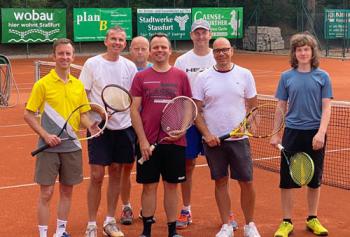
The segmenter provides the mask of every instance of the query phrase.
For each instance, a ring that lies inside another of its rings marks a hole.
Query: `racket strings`
[[[183,132],[192,125],[196,117],[197,113],[197,109],[193,101],[188,98],[181,97],[177,98],[166,106],[163,112],[161,120],[161,124],[162,130],[171,136],[175,136],[178,134]]]
[[[118,87],[110,86],[111,87],[106,87],[103,91],[102,97],[106,105],[113,110],[118,111],[122,111],[127,110],[130,106],[132,101],[130,96],[127,92],[123,90]]]
[[[280,131],[283,126],[283,120],[279,121],[277,125],[277,127],[274,119],[276,114],[277,113],[281,113],[280,114],[283,118],[283,113],[280,109],[276,111],[276,107],[273,105],[266,104],[268,105],[263,105],[256,108],[258,109],[253,110],[247,119],[247,123],[246,127],[248,132],[252,134],[255,137],[264,137],[273,135]]]
[[[293,180],[300,185],[304,185],[308,184],[311,180],[313,176],[314,165],[311,159],[303,153],[297,153],[297,154],[293,156],[290,160],[290,171],[292,175]]]

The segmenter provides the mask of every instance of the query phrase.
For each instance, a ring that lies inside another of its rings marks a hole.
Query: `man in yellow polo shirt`
[[[69,73],[70,64],[74,61],[74,49],[72,43],[69,39],[59,39],[53,43],[53,59],[56,63],[55,69],[35,83],[34,85],[24,113],[24,119],[36,133],[40,136],[38,146],[47,144],[51,147],[37,155],[35,171],[35,180],[40,186],[40,191],[38,211],[38,225],[40,237],[47,237],[47,233],[49,218],[49,204],[53,195],[55,180],[59,175],[60,189],[60,196],[58,205],[57,226],[54,237],[68,237],[69,235],[66,231],[67,220],[71,202],[73,186],[83,181],[82,168],[82,156],[81,145],[79,141],[69,141],[61,142],[61,140],[57,135],[65,121],[75,108],[88,102],[87,96],[83,84]],[[70,124],[75,129],[79,127],[80,121],[92,133],[96,132],[96,126],[90,127],[91,125],[84,118],[84,110],[82,115],[75,117]],[[41,125],[38,121],[35,115],[37,111],[41,111]]]

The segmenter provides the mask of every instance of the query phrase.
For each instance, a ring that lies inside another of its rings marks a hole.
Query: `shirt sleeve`
[[[33,112],[37,112],[38,110],[42,111],[43,109],[44,100],[45,92],[44,86],[41,82],[40,80],[36,82],[33,87],[29,98],[26,105],[26,109]]]
[[[183,92],[185,96],[192,98],[192,94],[191,87],[190,85],[188,76],[184,73],[184,85]]]
[[[245,93],[245,97],[249,99],[250,98],[252,98],[256,96],[257,94],[257,92],[254,78],[251,72],[249,70],[246,75],[247,80],[245,81],[247,81],[247,85]]]
[[[192,90],[193,95],[193,99],[199,100],[202,101],[204,100],[203,85],[204,80],[203,76],[204,74],[203,72],[199,74],[194,82],[193,87],[193,92]]]
[[[137,97],[142,97],[142,80],[140,76],[140,72],[137,72],[135,75],[134,80],[133,78],[132,85],[130,91],[131,95]]]
[[[322,98],[329,98],[333,99],[333,93],[331,81],[329,75],[326,73],[324,73],[323,80],[324,80],[324,84],[322,88]]]
[[[84,85],[85,90],[86,90],[90,91],[92,87],[93,83],[93,77],[92,70],[90,68],[90,64],[91,66],[90,60],[87,60],[84,65],[80,74],[79,78],[82,82]]]
[[[285,75],[283,74],[282,73],[278,84],[278,85],[275,95],[276,98],[280,100],[287,101],[288,99],[288,93],[285,85],[286,81]]]
[[[133,62],[130,66],[130,81],[129,88],[131,88],[133,80],[134,80],[135,76],[138,71],[136,66]]]

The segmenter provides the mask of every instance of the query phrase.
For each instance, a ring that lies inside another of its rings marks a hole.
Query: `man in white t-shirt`
[[[101,189],[105,173],[105,167],[107,167],[109,180],[107,194],[107,214],[104,222],[103,229],[104,234],[111,237],[120,237],[125,236],[116,224],[115,213],[117,203],[122,186],[121,181],[121,176],[130,175],[132,166],[135,159],[135,147],[136,135],[131,125],[130,111],[114,113],[109,120],[107,127],[103,134],[99,137],[88,141],[88,147],[90,170],[90,184],[88,190],[88,210],[89,220],[86,232],[86,237],[93,237],[97,236],[97,232],[96,217],[101,197]],[[101,97],[101,92],[104,87],[109,84],[117,84],[129,90],[131,86],[133,78],[137,71],[137,69],[134,63],[120,55],[126,45],[126,33],[121,27],[115,26],[107,31],[106,37],[104,43],[107,49],[107,52],[88,59],[85,64],[80,75],[80,78],[84,84],[88,96],[91,101],[103,105]]]
[[[243,120],[247,112],[257,104],[257,94],[254,79],[250,71],[232,63],[233,49],[227,39],[223,38],[219,38],[213,42],[213,53],[216,63],[214,66],[200,74],[195,82],[193,89],[193,95],[199,110],[198,116],[196,120],[196,125],[203,136],[204,142],[204,149],[210,170],[212,179],[215,180],[215,196],[222,223],[222,227],[215,237],[233,237],[233,229],[229,222],[229,218],[231,207],[231,202],[228,187],[229,177],[228,169],[230,169],[230,178],[238,181],[241,189],[241,205],[245,218],[244,237],[261,237],[253,221],[255,201],[255,193],[252,181],[253,179],[253,167],[250,152],[249,140],[245,137],[234,137],[220,143],[219,136],[229,133],[233,128],[238,127],[239,123]]]
[[[215,60],[213,56],[212,50],[209,46],[209,42],[212,36],[210,25],[207,20],[200,19],[193,22],[190,35],[193,43],[193,49],[178,57],[175,62],[174,66],[184,71],[187,75],[190,81],[192,92],[193,90],[193,86],[198,75],[215,64]],[[196,127],[192,126],[186,133],[187,144],[186,151],[186,181],[181,184],[183,206],[181,210],[179,218],[177,219],[176,226],[179,229],[183,229],[192,223],[191,203],[192,183],[193,172],[196,164],[196,159],[199,154],[203,154],[202,136]],[[230,222],[235,230],[238,226],[234,218],[232,211],[230,214]]]

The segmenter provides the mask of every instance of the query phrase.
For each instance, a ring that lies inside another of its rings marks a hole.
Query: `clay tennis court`
[[[15,108],[0,109],[0,145],[1,149],[0,162],[0,236],[38,236],[37,231],[36,210],[37,204],[38,186],[33,183],[33,171],[35,159],[30,156],[30,151],[35,147],[37,138],[23,120],[24,104],[30,92],[34,79],[34,59],[18,59],[11,60],[14,77],[18,85],[20,93],[20,102]],[[215,202],[214,193],[214,183],[210,179],[209,170],[204,159],[199,157],[198,162],[199,167],[195,170],[192,207],[194,223],[179,233],[186,237],[215,236],[221,224]],[[280,198],[278,186],[279,174],[255,168],[254,172],[256,192],[256,198],[255,221],[262,236],[272,236],[280,221],[281,215]],[[322,222],[328,229],[331,236],[350,236],[350,215],[350,191],[323,185],[319,209],[319,216]],[[289,68],[287,56],[249,54],[237,53],[234,57],[235,63],[251,69],[255,78],[259,94],[273,94],[281,71]],[[68,231],[73,236],[83,236],[87,221],[86,194],[87,190],[89,169],[87,164],[86,147],[84,147],[84,182],[75,188],[71,213],[68,224]],[[350,100],[350,61],[335,59],[321,59],[321,67],[330,73],[333,85],[335,100]],[[296,192],[293,223],[295,228],[293,236],[302,237],[315,236],[305,230],[305,218],[307,214],[306,201],[306,188]],[[162,205],[162,185],[159,184],[158,206],[156,213],[157,223],[153,225],[152,236],[167,236],[165,215]],[[232,206],[240,227],[235,233],[235,236],[243,236],[244,219],[239,204],[239,189],[236,183],[232,181],[231,188]],[[132,186],[131,201],[135,214],[139,214],[141,186],[135,182],[135,174],[132,173]],[[121,226],[125,236],[137,237],[142,232],[142,222],[137,218],[132,226]],[[52,201],[49,231],[49,237],[55,232],[56,220],[57,187]],[[102,237],[101,228],[106,208],[105,201],[103,197],[98,216],[99,233]],[[75,63],[82,64],[86,58],[78,58]],[[121,207],[119,201],[116,216],[118,219]]]

